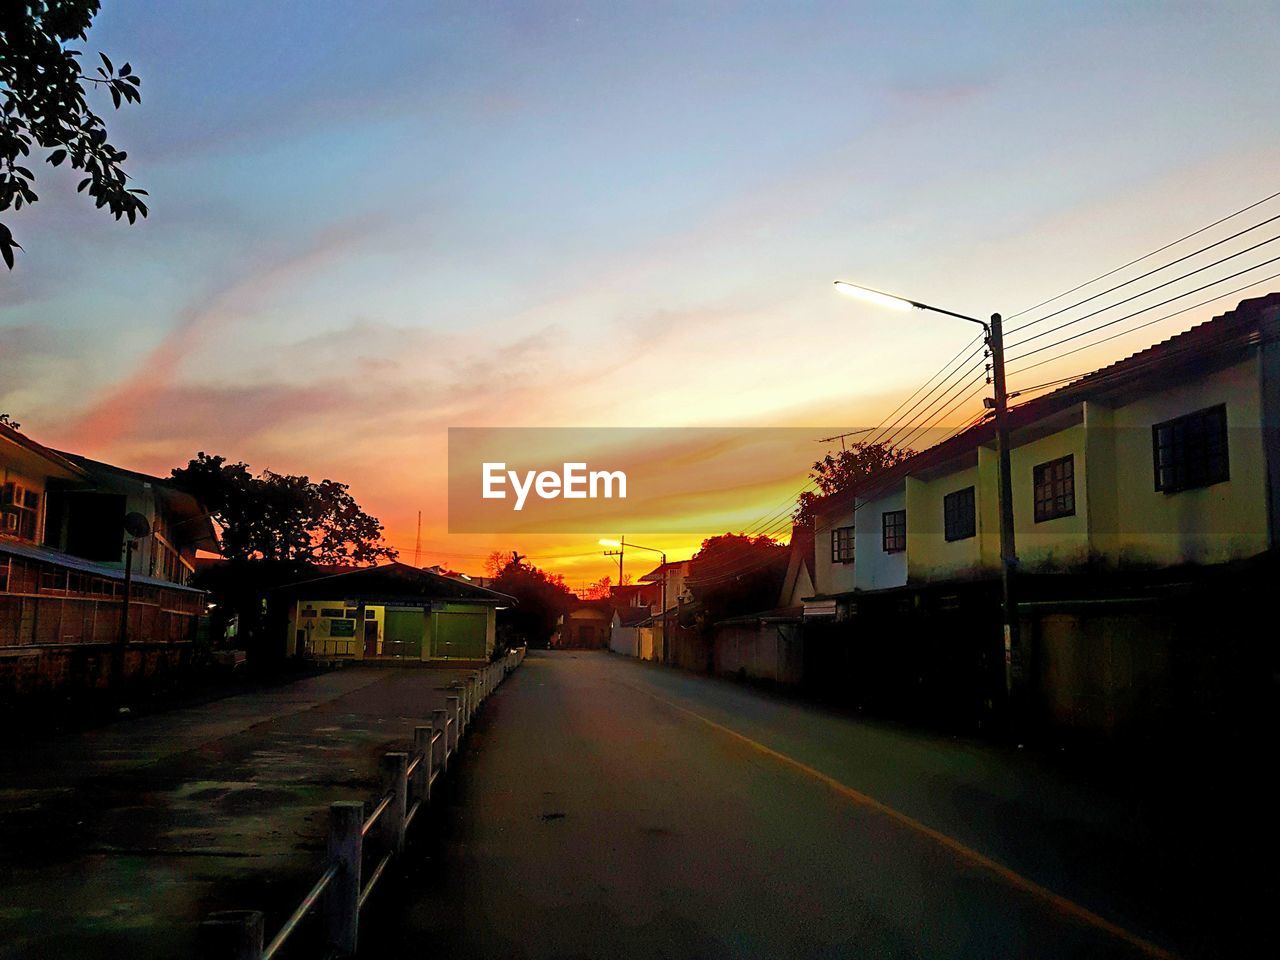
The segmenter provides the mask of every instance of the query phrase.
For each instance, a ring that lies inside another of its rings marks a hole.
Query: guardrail
[[[211,914],[200,926],[201,955],[209,960],[272,960],[311,912],[318,909],[324,926],[323,937],[328,950],[340,956],[355,954],[358,942],[360,913],[391,862],[404,853],[408,828],[429,803],[437,780],[445,774],[479,706],[523,660],[526,648],[519,648],[471,675],[458,686],[458,695],[446,698],[446,709],[433,711],[431,725],[415,727],[411,751],[388,752],[382,759],[383,790],[367,815],[362,801],[339,801],[331,804],[325,867],[319,878],[271,940],[264,947],[264,913],[252,910],[221,911]],[[368,854],[376,856],[376,864],[363,881],[363,870]]]

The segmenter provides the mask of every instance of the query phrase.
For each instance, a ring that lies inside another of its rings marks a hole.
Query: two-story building
[[[196,500],[169,480],[137,473],[51,449],[0,423],[0,654],[0,694],[7,695],[103,687],[132,678],[177,669],[187,662],[204,607],[204,593],[188,586],[197,547],[217,548],[211,521]],[[125,530],[129,513],[145,520],[145,529]],[[125,549],[131,542],[133,557],[126,572]]]
[[[1160,697],[1171,664],[1183,655],[1181,633],[1160,614],[1161,584],[1203,580],[1203,571],[1228,565],[1255,565],[1276,554],[1280,515],[1280,293],[1242,302],[1235,310],[1012,409],[1009,417],[1014,529],[1026,646],[1021,663],[1056,721],[1111,728],[1139,709],[1135,702]],[[955,629],[962,635],[982,636],[966,669],[989,680],[995,674],[985,639],[998,618],[996,581],[1000,567],[998,457],[990,419],[821,504],[814,594],[805,601],[806,618],[813,624],[843,622],[848,646],[895,646],[891,633],[931,610],[934,629]],[[882,648],[871,660],[883,663],[903,658]],[[933,641],[912,637],[917,650],[933,650]],[[906,665],[920,675],[930,672],[908,656]],[[948,650],[934,660],[955,669]]]

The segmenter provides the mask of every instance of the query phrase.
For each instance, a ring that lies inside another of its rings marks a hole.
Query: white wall
[[[883,549],[883,513],[906,509],[905,484],[899,484],[895,489],[876,498],[859,502],[854,518],[856,543],[855,583],[858,590],[875,590],[904,585],[907,581],[907,551],[888,553]],[[909,512],[907,522],[910,527],[911,517]]]

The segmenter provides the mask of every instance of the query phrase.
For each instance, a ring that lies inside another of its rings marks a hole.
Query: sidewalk
[[[353,668],[184,709],[40,741],[36,748],[23,749],[20,730],[11,730],[0,759],[0,957],[138,958],[185,957],[193,954],[195,925],[211,910],[251,907],[286,913],[314,879],[323,850],[328,804],[339,799],[367,800],[378,792],[380,755],[410,743],[413,727],[429,721],[432,710],[444,707],[450,684],[468,671]]]

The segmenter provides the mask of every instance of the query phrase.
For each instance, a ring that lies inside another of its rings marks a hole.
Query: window
[[[975,488],[971,486],[944,496],[944,527],[945,539],[950,542],[974,537],[976,532],[976,511]]]
[[[906,548],[906,509],[884,512],[882,516],[882,537],[883,549],[886,553],[903,552]]]
[[[0,508],[3,512],[0,530],[22,539],[35,541],[40,499],[39,493],[14,482],[4,484],[0,497]]]
[[[854,529],[851,525],[833,529],[831,535],[832,563],[848,563],[854,560]]]
[[[1218,405],[1153,426],[1153,456],[1156,490],[1169,493],[1215,484],[1229,479],[1226,406]]]
[[[1033,472],[1034,519],[1038,523],[1061,517],[1073,516],[1075,512],[1074,489],[1074,462],[1073,454],[1035,466]]]

